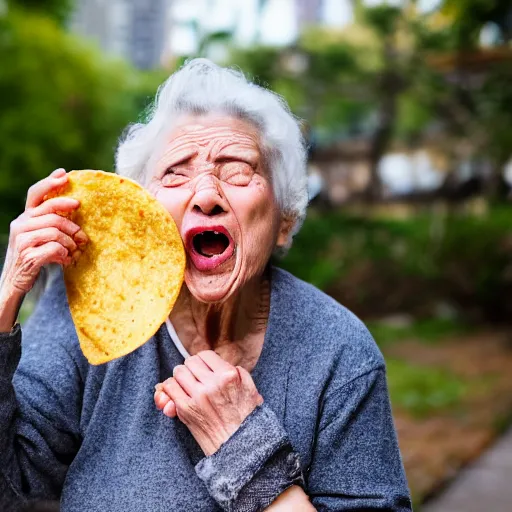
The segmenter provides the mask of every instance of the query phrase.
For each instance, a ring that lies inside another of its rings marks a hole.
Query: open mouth
[[[208,271],[214,269],[226,261],[233,255],[235,246],[233,239],[227,229],[222,226],[204,226],[190,229],[185,236],[187,251],[193,265],[200,271]]]
[[[196,252],[205,257],[211,258],[211,257],[220,255],[230,246],[230,240],[225,234],[218,231],[204,231],[193,236],[193,246]]]

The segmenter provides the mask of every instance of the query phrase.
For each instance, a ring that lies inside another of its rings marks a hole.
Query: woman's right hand
[[[28,192],[25,211],[11,223],[8,246],[0,284],[0,298],[3,305],[11,300],[20,300],[33,286],[43,265],[53,263],[68,265],[79,257],[81,248],[87,243],[88,238],[78,225],[60,214],[70,213],[79,207],[79,201],[68,197],[55,197],[45,200],[48,195],[55,194],[67,184],[68,177],[64,169],[58,169],[44,179],[33,185]]]

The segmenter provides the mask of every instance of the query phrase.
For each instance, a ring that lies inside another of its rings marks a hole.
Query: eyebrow
[[[248,158],[238,155],[225,154],[221,154],[216,157],[214,161],[217,163],[240,162],[244,162],[252,167],[256,166],[258,162],[256,158]]]
[[[172,150],[167,152],[161,160],[162,160],[166,167],[184,164],[190,160],[197,155],[197,151],[192,148],[188,148],[184,147],[186,148],[181,148],[174,151]]]
[[[232,160],[245,161],[252,164],[257,162],[260,156],[260,152],[255,148],[243,147],[243,148],[233,145],[229,145],[220,150],[215,159],[215,161],[226,160]]]

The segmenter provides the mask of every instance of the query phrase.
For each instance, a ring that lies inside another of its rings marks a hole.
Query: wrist
[[[10,286],[5,283],[0,289],[0,333],[6,333],[11,331],[16,322],[19,310],[24,299],[25,293],[20,290]]]
[[[212,455],[218,451],[224,443],[228,441],[229,439],[236,431],[240,426],[240,425],[235,426],[231,425],[229,430],[223,425],[218,425],[210,434],[207,438],[201,439],[201,436],[196,437],[195,435],[197,441],[205,455],[208,457]]]

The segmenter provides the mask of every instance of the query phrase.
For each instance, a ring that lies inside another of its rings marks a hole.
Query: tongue
[[[212,256],[221,254],[225,249],[225,245],[222,241],[218,240],[206,240],[201,241],[200,245],[201,253],[206,256]]]
[[[198,237],[198,241],[199,249],[200,253],[205,256],[212,257],[212,256],[222,254],[226,248],[227,244],[227,240],[225,240],[225,236],[221,235],[216,235],[212,233],[206,232]]]

